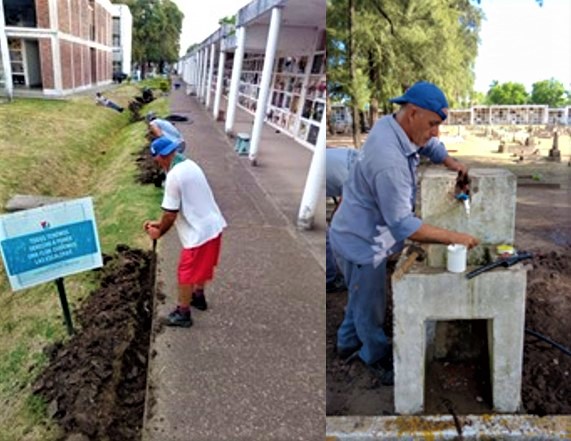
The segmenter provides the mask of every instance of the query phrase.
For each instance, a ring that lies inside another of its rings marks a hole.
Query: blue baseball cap
[[[388,100],[391,102],[398,104],[404,104],[409,103],[414,104],[422,108],[433,112],[439,115],[443,121],[447,119],[447,115],[443,110],[448,108],[448,102],[443,92],[435,85],[429,82],[422,81],[416,83],[408,89],[406,91],[402,96]]]
[[[155,157],[159,155],[162,156],[167,156],[171,153],[178,147],[178,143],[171,140],[165,136],[160,136],[162,137],[157,138],[151,143],[150,148],[151,156]]]

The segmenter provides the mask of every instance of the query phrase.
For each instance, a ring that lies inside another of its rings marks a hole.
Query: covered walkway
[[[298,206],[311,156],[309,150],[270,128],[263,127],[264,161],[259,167],[251,167],[247,158],[236,154],[221,122],[215,122],[211,114],[195,98],[185,95],[183,87],[171,94],[171,106],[173,113],[190,113],[194,123],[177,125],[187,140],[188,154],[204,169],[222,211],[230,225],[224,234],[221,261],[214,282],[207,288],[208,312],[193,311],[194,326],[189,329],[159,328],[156,318],[167,314],[174,305],[176,282],[176,267],[180,245],[175,231],[170,232],[160,243],[158,285],[167,298],[156,302],[155,320],[149,367],[149,390],[143,439],[156,441],[231,440],[322,440],[325,432],[325,312],[324,235],[320,228],[303,232],[295,229]],[[249,125],[252,118],[249,114],[238,112],[236,124]],[[315,225],[325,224],[324,202]]]

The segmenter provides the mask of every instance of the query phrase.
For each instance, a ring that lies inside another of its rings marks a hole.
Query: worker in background
[[[347,178],[351,167],[357,156],[357,150],[350,148],[326,148],[326,197],[334,199],[336,205],[335,210],[341,202],[343,184]],[[346,287],[342,275],[338,269],[329,241],[329,226],[327,226],[326,233],[326,293],[335,293],[345,291]],[[330,215],[333,217],[335,211]]]

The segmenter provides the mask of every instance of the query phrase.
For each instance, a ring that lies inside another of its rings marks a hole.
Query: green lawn
[[[136,170],[135,155],[146,143],[144,136],[146,129],[145,122],[130,124],[128,111],[121,114],[109,109],[95,105],[93,97],[89,95],[60,100],[17,99],[11,103],[0,104],[0,120],[4,122],[4,136],[0,137],[0,213],[10,197],[16,194],[36,194],[74,198],[93,196],[100,242],[104,253],[112,254],[117,244],[123,243],[133,247],[149,248],[151,244],[141,228],[144,219],[158,217],[161,192],[153,186],[142,186],[135,181]],[[48,361],[42,349],[67,337],[55,284],[51,283],[12,293],[6,278],[3,263],[0,269],[0,441],[28,440],[39,441],[55,440],[58,436],[57,426],[47,418],[45,404],[31,393],[31,383]],[[71,309],[75,311],[83,300],[95,286],[96,280],[93,273],[85,273],[65,278],[65,282]],[[130,85],[125,85],[104,94],[126,107],[130,97],[139,93],[138,89]],[[162,114],[168,113],[168,101],[161,97],[146,108]]]

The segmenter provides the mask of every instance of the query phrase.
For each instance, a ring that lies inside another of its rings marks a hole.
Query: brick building
[[[27,89],[39,91],[44,95],[59,96],[66,95],[96,86],[110,83],[112,79],[113,56],[112,39],[112,24],[113,6],[109,0],[0,0],[0,49],[2,53],[4,88],[10,93],[12,85],[16,93]]]

